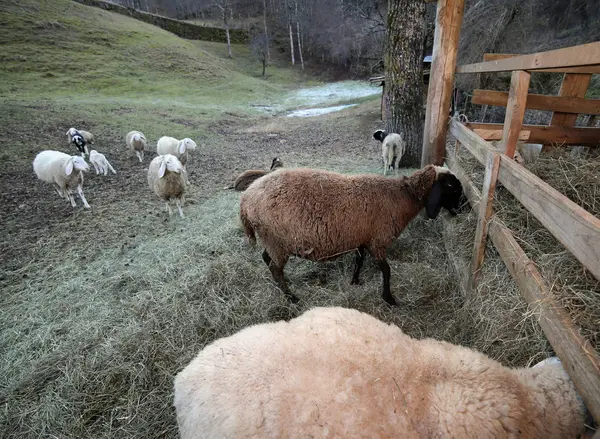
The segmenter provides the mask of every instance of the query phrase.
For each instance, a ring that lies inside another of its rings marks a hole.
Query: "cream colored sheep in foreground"
[[[186,182],[190,183],[187,175],[187,163],[189,159],[189,151],[192,151],[196,149],[197,145],[193,140],[186,138],[179,140],[175,138],[167,136],[162,136],[157,143],[157,153],[160,155],[171,154],[177,157],[183,166],[183,168],[186,172]]]
[[[89,171],[89,166],[84,159],[78,156],[73,156],[57,151],[47,150],[39,153],[33,161],[33,169],[39,179],[46,182],[54,184],[56,190],[61,198],[67,198],[71,203],[72,207],[77,207],[73,195],[73,190],[77,192],[85,207],[90,208],[86,200],[82,190],[83,180],[83,175],[82,171]]]
[[[143,162],[144,152],[146,144],[146,139],[143,133],[139,131],[130,131],[126,136],[126,143],[129,149],[134,152],[137,156],[140,162]]]
[[[166,208],[170,215],[172,215],[172,211],[168,201],[175,200],[179,213],[180,217],[184,216],[182,209],[182,205],[184,200],[185,185],[185,172],[181,163],[174,155],[168,154],[157,156],[151,161],[148,172],[148,183],[152,191],[166,203]]]
[[[585,408],[561,364],[543,364],[535,368],[510,369],[487,357],[470,349],[431,339],[417,340],[406,335],[398,328],[355,310],[339,308],[316,308],[290,321],[255,325],[209,345],[175,377],[174,400],[181,439],[242,438],[444,438],[459,437],[482,438],[575,438],[584,428]]]
[[[102,173],[105,177],[110,169],[113,174],[116,174],[116,171],[111,165],[103,154],[99,153],[95,150],[91,150],[89,156],[90,163],[93,165],[97,175]]]
[[[397,173],[401,159],[406,149],[406,143],[401,134],[393,133],[388,133],[382,130],[378,130],[373,134],[373,138],[382,142],[383,175],[387,175],[387,170],[394,170],[397,175]]]

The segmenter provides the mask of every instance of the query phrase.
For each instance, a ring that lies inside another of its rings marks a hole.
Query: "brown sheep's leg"
[[[266,264],[268,260],[269,261],[267,265],[274,279],[277,283],[280,288],[292,303],[297,303],[299,300],[297,296],[290,292],[289,287],[285,279],[284,272],[284,267],[287,261],[287,257],[282,261],[276,261],[272,259],[265,249],[263,253],[263,260]]]
[[[358,284],[360,284],[360,280],[359,277],[362,266],[364,261],[365,252],[366,248],[362,246],[358,248],[355,260],[355,267],[353,275],[351,282],[351,285]]]
[[[391,270],[388,264],[385,259],[378,261],[379,268],[381,269],[383,277],[383,292],[382,296],[385,301],[391,305],[397,305],[395,300],[391,293],[390,288],[390,274]]]

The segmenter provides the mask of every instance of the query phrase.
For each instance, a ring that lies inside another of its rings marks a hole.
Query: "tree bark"
[[[385,107],[385,127],[387,132],[401,133],[407,145],[406,151],[399,164],[404,167],[420,167],[423,143],[423,128],[424,122],[423,99],[423,42],[425,35],[425,25],[424,21],[425,5],[423,0],[389,0],[388,7],[386,39],[384,56],[386,100]]]
[[[301,37],[300,28],[300,22],[298,14],[298,4],[297,0],[295,2],[295,7],[297,38],[297,42],[299,54],[299,56],[301,64],[301,70],[304,70],[304,64],[302,51],[301,40],[300,35]]]
[[[230,40],[229,25],[228,25],[226,9],[223,9],[223,16],[226,33],[227,44],[228,50],[228,58],[232,58],[231,44]]]
[[[267,24],[267,9],[266,0],[263,0],[263,19],[264,27],[265,41],[266,47],[267,61],[270,61],[270,53],[269,42]],[[263,75],[264,77],[264,72]]]
[[[292,23],[291,14],[290,14],[288,22],[289,26],[290,45],[291,53],[291,61],[292,65],[295,65],[294,49],[293,36],[292,27]]]

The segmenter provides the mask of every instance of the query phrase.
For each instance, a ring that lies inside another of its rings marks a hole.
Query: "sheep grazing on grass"
[[[387,175],[388,169],[397,172],[402,157],[406,149],[406,144],[401,134],[393,133],[388,133],[382,130],[378,130],[373,134],[373,138],[382,142],[383,175]]]
[[[84,153],[89,155],[89,151],[88,144],[94,144],[94,138],[92,133],[82,130],[78,130],[74,128],[70,128],[65,135],[67,135],[69,144],[74,143],[82,154],[84,157]],[[80,138],[76,137],[80,135]]]
[[[73,195],[73,190],[77,192],[86,209],[91,207],[86,200],[82,190],[83,180],[83,175],[82,171],[89,171],[89,166],[84,159],[78,156],[73,156],[57,151],[47,150],[39,153],[33,161],[33,169],[39,179],[46,182],[54,184],[58,194],[63,198],[68,199],[73,207],[77,207]]]
[[[140,162],[143,162],[144,152],[146,144],[146,139],[143,133],[139,131],[130,131],[126,136],[126,143],[129,149],[134,152],[137,156]]]
[[[294,303],[299,299],[289,291],[283,270],[291,254],[315,261],[327,261],[349,252],[356,252],[356,264],[351,283],[357,285],[366,250],[376,259],[383,274],[383,298],[392,305],[396,303],[390,291],[390,268],[386,260],[386,251],[391,243],[424,207],[429,217],[435,219],[443,206],[455,216],[461,200],[462,187],[458,179],[446,168],[429,165],[408,177],[392,178],[376,175],[347,175],[315,169],[279,169],[256,180],[240,198],[240,218],[246,235],[254,245],[257,234],[265,248],[262,257],[282,290]]]
[[[182,206],[184,199],[185,185],[185,172],[181,163],[175,155],[168,154],[157,156],[151,161],[148,172],[148,183],[152,191],[166,203],[166,209],[171,217],[172,211],[168,201],[175,200],[179,213],[180,217],[184,217]]]
[[[95,150],[91,150],[89,156],[90,163],[93,165],[97,175],[102,173],[105,177],[110,169],[113,174],[117,174],[115,170],[111,165],[103,154],[99,153]]]
[[[247,189],[254,181],[278,168],[283,167],[283,162],[276,156],[272,161],[271,167],[269,171],[261,170],[247,170],[241,173],[236,179],[233,186],[231,188],[237,191],[243,191]]]
[[[175,138],[167,136],[162,136],[157,143],[157,153],[160,155],[171,154],[177,157],[183,166],[183,168],[186,172],[186,183],[189,184],[189,179],[187,173],[187,163],[189,159],[189,151],[194,151],[198,145],[193,140],[186,138],[179,140]]]
[[[208,345],[174,379],[174,402],[181,439],[254,437],[269,438],[332,437],[347,438],[383,438],[520,437],[534,439],[574,438],[583,431],[586,410],[561,363],[549,362],[533,368],[510,369],[480,353],[467,348],[431,339],[417,340],[405,334],[396,326],[386,324],[365,313],[345,308],[315,308],[292,320],[255,325]]]

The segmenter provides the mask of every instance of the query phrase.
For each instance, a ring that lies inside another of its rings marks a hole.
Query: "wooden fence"
[[[600,128],[575,127],[578,114],[600,114],[600,100],[589,100],[584,98],[593,73],[600,73],[600,42],[528,55],[487,54],[483,62],[456,67],[456,53],[465,0],[439,0],[424,138],[423,164],[445,162],[461,181],[468,199],[478,216],[468,289],[474,289],[483,259],[487,235],[496,248],[529,305],[538,317],[539,323],[596,421],[600,421],[600,359],[594,347],[582,336],[567,312],[551,295],[549,286],[507,227],[493,213],[493,202],[496,184],[500,182],[565,248],[569,250],[596,279],[600,280],[600,220],[544,182],[513,159],[518,139],[524,139],[531,143],[597,146],[600,142]],[[462,123],[454,119],[448,121],[449,102],[455,74],[473,74],[511,71],[510,91],[506,92],[475,90],[472,100],[475,104],[505,106],[506,112],[504,124]],[[564,72],[562,85],[558,96],[546,96],[528,93],[531,72]],[[480,191],[459,165],[456,154],[462,146],[486,168],[483,186]],[[522,125],[526,108],[553,111],[552,122],[548,126]],[[446,150],[447,130],[457,139],[456,151]],[[495,148],[488,140],[501,140]]]

